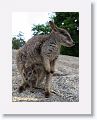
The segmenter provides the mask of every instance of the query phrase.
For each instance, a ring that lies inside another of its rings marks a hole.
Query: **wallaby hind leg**
[[[21,93],[25,90],[27,90],[25,89],[29,87],[29,85],[25,82],[20,86],[19,87],[18,92]]]
[[[50,72],[53,74],[55,71],[55,65],[56,59],[50,62]]]
[[[46,72],[46,76],[45,87],[45,96],[47,99],[50,95],[50,81],[51,77],[50,68],[50,63],[49,59],[44,59],[43,63],[44,61],[44,67]]]
[[[44,71],[40,71],[39,78],[37,78],[36,85],[35,87],[38,88],[40,86],[44,79],[46,75],[45,71],[43,70]]]
[[[34,92],[34,88],[33,83],[31,80],[29,83],[31,93],[32,92]]]
[[[23,70],[21,74],[22,80],[22,84],[23,85],[19,86],[18,92],[20,93],[24,91],[25,90],[27,90],[25,89],[29,87],[29,86],[25,78]]]
[[[51,83],[51,79],[54,72],[55,70],[55,62],[56,62],[56,59],[52,61],[50,63],[46,61],[45,61],[46,63],[45,65],[47,64],[48,65],[50,66],[48,68],[51,68],[48,70],[48,72],[46,70],[45,97],[47,98],[48,97],[50,96],[50,83]],[[46,66],[45,67],[46,67]],[[47,69],[47,68],[46,69]]]
[[[45,88],[45,96],[47,99],[50,95],[50,85],[52,74],[51,73],[47,73],[46,75]]]
[[[50,63],[49,59],[45,58],[43,60],[44,68],[47,73],[50,73]]]

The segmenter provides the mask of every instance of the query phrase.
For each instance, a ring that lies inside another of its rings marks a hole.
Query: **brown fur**
[[[35,64],[33,65],[32,65],[24,69],[23,70],[23,76],[25,80],[25,82],[23,82],[23,83],[19,88],[19,92],[23,92],[23,90],[24,90],[28,87],[30,87],[31,92],[33,89],[34,88],[36,87],[36,89],[43,80],[44,80],[45,76],[45,71],[43,65],[39,64]]]
[[[38,35],[33,37],[21,48],[20,49],[17,54],[17,67],[21,75],[23,74],[23,69],[24,69],[29,66],[36,64],[40,64],[43,65],[45,72],[46,73],[44,73],[46,77],[45,86],[45,96],[48,97],[49,97],[50,91],[50,82],[52,75],[54,71],[56,59],[57,59],[60,52],[60,46],[63,45],[68,47],[72,47],[74,45],[73,42],[73,41],[70,35],[67,30],[60,28],[58,28],[51,20],[49,23],[52,29],[52,32],[48,35]],[[24,83],[25,82],[25,78],[23,78]]]

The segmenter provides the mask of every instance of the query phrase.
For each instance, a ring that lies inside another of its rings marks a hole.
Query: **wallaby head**
[[[26,68],[23,70],[23,76],[24,76],[27,83],[31,83],[31,81],[34,87],[37,79],[35,75],[36,73],[36,72],[33,68],[33,66],[30,66]]]
[[[43,78],[45,77],[45,73],[43,65],[39,64],[34,64],[28,67],[23,70],[23,76],[24,76],[27,83],[30,84],[32,83],[32,87],[35,87],[38,81],[39,79],[39,81]]]
[[[52,34],[54,34],[56,38],[60,41],[60,44],[66,46],[66,47],[70,47],[74,46],[74,43],[69,33],[66,29],[60,28],[59,28],[51,21],[49,21],[50,26],[52,30]]]

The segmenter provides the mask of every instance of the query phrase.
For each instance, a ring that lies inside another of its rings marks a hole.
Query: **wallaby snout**
[[[75,45],[74,41],[72,39],[71,41],[67,40],[66,39],[65,46],[67,47],[71,47]]]

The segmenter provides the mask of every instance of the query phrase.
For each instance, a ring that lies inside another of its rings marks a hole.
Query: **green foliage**
[[[12,38],[12,49],[18,49],[24,45],[25,44],[24,37],[23,33],[22,32],[19,32],[18,36],[17,34],[17,38],[15,37]]]
[[[51,32],[51,28],[47,25],[41,24],[42,25],[39,24],[37,25],[33,25],[32,31],[34,31],[33,34],[34,35],[40,35],[49,34]]]
[[[19,49],[20,45],[19,44],[19,40],[16,39],[16,37],[13,37],[12,40],[12,49]]]
[[[75,43],[75,46],[74,46],[70,48],[62,46],[60,52],[61,54],[66,55],[77,56],[78,58],[79,54],[79,13],[77,12],[55,12],[55,14],[52,18],[53,21],[54,19],[54,22],[57,26],[68,30],[72,38]],[[50,27],[47,25],[41,24],[43,25],[34,25],[32,29],[34,35],[47,34],[51,31]]]

